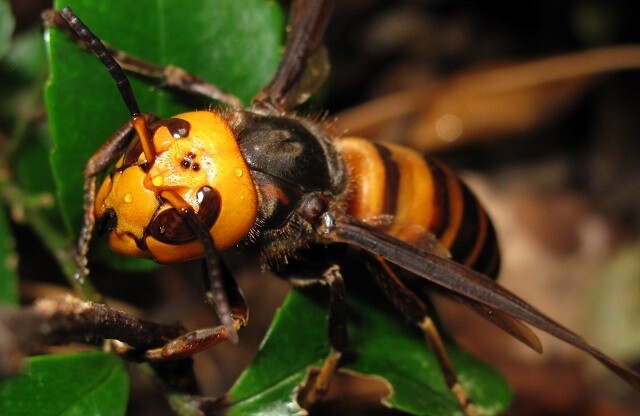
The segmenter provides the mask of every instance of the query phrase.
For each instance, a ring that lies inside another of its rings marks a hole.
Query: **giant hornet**
[[[295,286],[323,283],[330,287],[328,339],[331,349],[314,381],[302,392],[301,403],[309,407],[323,397],[347,347],[347,319],[341,262],[345,252],[323,248],[349,247],[367,267],[370,275],[405,318],[418,326],[435,354],[446,383],[463,411],[469,415],[478,413],[459,381],[430,312],[430,304],[422,291],[416,290],[416,281],[454,297],[535,350],[541,351],[540,341],[524,323],[528,323],[588,353],[634,387],[640,389],[640,375],[594,347],[495,282],[500,260],[496,234],[488,215],[467,186],[444,165],[407,148],[338,135],[325,123],[295,114],[292,110],[307,99],[320,82],[309,82],[308,60],[318,50],[333,7],[333,1],[295,1],[292,6],[291,29],[279,67],[270,82],[256,94],[249,108],[242,108],[238,99],[176,68],[177,86],[193,94],[203,94],[224,104],[226,108],[188,112],[163,119],[141,113],[128,80],[108,48],[67,8],[48,17],[50,24],[67,30],[102,61],[113,78],[132,119],[112,135],[85,165],[85,216],[77,248],[78,280],[88,277],[87,252],[94,229],[107,237],[113,250],[123,255],[150,258],[162,264],[205,258],[209,299],[222,325],[189,333],[161,347],[144,352],[148,360],[169,359],[193,354],[227,339],[236,342],[238,331],[248,323],[248,305],[218,253],[242,243],[259,246],[266,263]],[[115,163],[99,188],[95,182]],[[308,262],[315,273],[299,272]]]

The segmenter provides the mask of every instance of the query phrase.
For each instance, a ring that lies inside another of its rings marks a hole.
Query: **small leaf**
[[[0,414],[18,416],[23,415],[27,416],[36,415],[42,416],[53,415],[124,415],[128,399],[129,385],[128,374],[122,361],[114,355],[100,352],[92,352],[66,355],[39,356],[28,359],[27,368],[23,374],[0,382]]]
[[[42,88],[47,75],[46,55],[40,26],[18,33],[13,39],[9,51],[0,62],[0,128],[9,138],[3,149],[3,162],[10,175],[6,180],[3,196],[15,219],[27,222],[53,252],[61,252],[68,248],[70,239],[57,236],[66,236],[61,216],[56,208],[53,193],[55,188],[48,161],[50,148],[49,132],[42,114],[44,105]]]
[[[19,34],[13,39],[8,52],[0,62],[0,124],[3,130],[13,141],[22,139],[33,120],[34,114],[38,111],[42,112],[42,86],[46,72],[46,56],[41,37],[41,31],[38,27]],[[15,143],[10,144],[15,147]]]
[[[42,87],[47,75],[45,47],[42,41],[41,28],[37,27],[32,29],[22,32],[13,39],[9,52],[0,62],[0,129],[8,135],[10,140],[3,153],[4,161],[8,166],[12,176],[9,185],[18,188],[20,195],[5,193],[7,204],[12,206],[13,212],[24,213],[26,220],[32,224],[44,218],[58,233],[63,230],[62,221],[56,208],[53,195],[54,185],[48,161],[50,144],[48,128],[42,117],[43,101]],[[67,245],[54,248],[62,251]],[[40,231],[37,226],[33,228],[36,232]]]
[[[399,313],[386,309],[387,302],[375,294],[367,293],[367,300],[349,298],[348,305],[349,331],[349,354],[344,360],[342,368],[364,374],[381,376],[389,382],[394,395],[384,401],[390,407],[417,415],[434,415],[448,416],[459,412],[458,405],[445,384],[439,369],[421,334],[411,328],[399,318]],[[326,339],[326,302],[318,301],[328,295],[321,290],[292,291],[278,312],[256,358],[230,391],[228,397],[229,415],[256,414],[299,414],[292,400],[293,389],[304,379],[308,366],[319,366],[329,351]],[[461,381],[483,415],[494,415],[505,411],[511,399],[511,393],[503,378],[492,369],[450,343],[447,348]]]
[[[4,210],[0,208],[0,304],[13,305],[18,305],[17,268],[18,261],[10,228]]]
[[[0,60],[8,51],[11,43],[11,39],[15,26],[15,21],[9,2],[6,0],[0,0]]]

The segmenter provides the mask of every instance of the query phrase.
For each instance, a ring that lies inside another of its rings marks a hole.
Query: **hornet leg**
[[[372,265],[375,269],[373,273],[378,283],[388,298],[406,319],[414,323],[420,328],[424,335],[427,343],[433,352],[443,375],[446,384],[453,394],[466,416],[474,416],[478,414],[476,408],[457,378],[456,373],[446,351],[444,343],[435,323],[429,315],[429,307],[409,288],[399,278],[383,257],[375,256],[377,263]]]
[[[94,211],[96,176],[105,170],[123,154],[133,137],[134,128],[130,120],[114,133],[107,140],[86,163],[84,171],[84,201],[83,205],[84,215],[79,239],[76,248],[76,259],[77,271],[74,277],[77,285],[83,292],[89,272],[87,265],[87,255],[88,249],[95,223]],[[96,294],[95,296],[89,296],[90,300],[98,301],[100,297]],[[153,121],[156,117],[145,115],[146,121]]]
[[[326,394],[330,383],[337,369],[342,355],[346,349],[348,341],[344,282],[338,265],[333,265],[324,272],[321,279],[314,280],[304,279],[289,279],[295,287],[302,287],[317,283],[329,285],[330,292],[328,338],[330,346],[330,351],[319,371],[310,372],[306,379],[297,391],[297,401],[303,408],[308,409],[322,399]]]

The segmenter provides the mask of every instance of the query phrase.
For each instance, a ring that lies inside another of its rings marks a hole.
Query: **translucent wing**
[[[438,240],[437,236],[426,228],[415,224],[401,222],[396,216],[389,214],[381,214],[362,220],[364,223],[381,231],[387,233],[393,228],[393,235],[403,235],[402,240],[408,242],[413,246],[441,257],[447,258],[451,258],[451,254],[447,248]]]
[[[450,259],[451,255],[448,249],[438,240],[437,236],[425,228],[414,224],[405,224],[399,223],[399,219],[392,215],[384,214],[365,219],[364,218],[363,222],[383,232],[387,232],[392,226],[396,235],[404,235],[403,241],[411,243],[412,246],[440,257]],[[538,338],[531,330],[531,329],[516,319],[508,315],[488,306],[470,299],[454,296],[456,299],[475,311],[481,316],[499,327],[537,352],[542,352],[542,346]]]
[[[640,374],[603,353],[581,337],[554,321],[526,302],[491,279],[460,264],[425,251],[393,238],[375,228],[355,219],[347,217],[333,223],[326,232],[326,237],[333,241],[346,243],[383,257],[389,261],[443,288],[461,298],[486,307],[488,311],[494,310],[530,324],[588,353],[635,388],[640,390]]]
[[[543,349],[542,345],[539,339],[531,330],[531,329],[517,319],[497,309],[488,306],[482,303],[460,297],[453,296],[458,300],[473,310],[481,316],[492,323],[537,352],[542,353]]]

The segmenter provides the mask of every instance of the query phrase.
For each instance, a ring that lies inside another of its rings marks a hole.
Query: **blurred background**
[[[607,47],[640,44],[640,5],[626,1],[585,0],[520,2],[435,0],[354,0],[340,1],[325,39],[332,65],[331,77],[314,105],[336,116],[339,127],[352,134],[402,143],[436,156],[454,168],[476,192],[495,222],[503,251],[501,283],[566,326],[578,332],[610,354],[640,368],[640,72],[640,53],[637,48],[613,49]],[[586,355],[541,333],[545,354],[539,357],[463,308],[438,298],[438,306],[447,331],[466,348],[498,368],[516,390],[510,415],[640,415],[640,397]],[[181,319],[189,329],[212,324],[211,311],[202,303],[198,264],[161,267],[157,271],[113,278],[113,270],[93,268],[93,279],[100,290],[155,319]],[[203,392],[215,396],[223,393],[252,358],[274,312],[288,290],[287,282],[238,264],[239,281],[251,308],[251,321],[238,346],[223,344],[195,357]],[[21,294],[25,300],[62,290],[64,280],[55,261],[21,219],[19,211],[12,214],[19,252],[31,255],[20,260]],[[383,384],[342,376],[332,387],[343,394],[331,394],[323,412],[334,414],[397,414],[376,404],[386,392]],[[18,0],[10,2],[17,19],[16,36],[32,33],[38,40],[40,11],[50,6],[48,1]],[[132,396],[146,399],[131,402],[131,414],[163,413],[162,400],[148,400],[155,390],[142,376],[142,391]],[[0,135],[15,127],[7,102],[0,101]],[[45,121],[44,108],[34,114],[35,121]],[[0,80],[0,90],[12,88]]]

